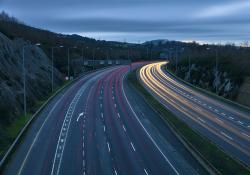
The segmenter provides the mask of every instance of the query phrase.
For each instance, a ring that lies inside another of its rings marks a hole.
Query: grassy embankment
[[[0,138],[0,157],[3,157],[5,153],[16,138],[22,129],[31,118],[32,117],[32,113],[28,112],[26,116],[24,115],[22,115],[16,118],[12,123],[8,125],[3,128],[0,129],[2,129],[1,133],[2,132],[4,136],[4,138]],[[65,82],[61,85],[63,86],[58,87],[53,93],[48,94],[45,98],[38,101],[31,107],[32,109],[32,111],[37,111],[43,104],[47,103],[47,100],[52,96],[59,92],[62,89],[67,86],[70,82]]]
[[[192,129],[185,123],[168,110],[160,103],[142,86],[137,78],[136,71],[134,71],[128,75],[128,79],[131,85],[143,96],[147,103],[159,113],[164,120],[170,124],[173,128],[183,139],[187,141],[187,144],[201,155],[217,170],[222,174],[231,175],[239,174],[242,175],[249,175],[250,173],[249,169],[244,166],[236,160],[228,155],[217,146],[209,140],[202,136]]]

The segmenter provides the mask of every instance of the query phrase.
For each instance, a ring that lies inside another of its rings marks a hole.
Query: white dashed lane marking
[[[126,132],[126,129],[124,125],[122,125],[124,131]]]
[[[108,142],[107,143],[109,153],[110,151],[110,146]]]
[[[225,133],[224,132],[220,132],[222,135],[231,140],[233,140],[233,138]]]
[[[134,146],[132,142],[130,143],[132,148],[133,148],[134,151],[136,151]]]

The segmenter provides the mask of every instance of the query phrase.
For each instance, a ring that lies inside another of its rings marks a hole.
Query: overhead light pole
[[[67,70],[68,80],[70,80],[70,65],[69,67],[70,63],[70,49],[74,49],[78,48],[75,46],[73,47],[68,47],[68,63]]]
[[[215,68],[216,69],[215,72],[216,70],[215,75],[215,89],[216,87],[215,91],[216,89],[216,94],[218,94],[218,86],[217,82],[218,78],[218,48],[216,47],[215,51],[214,49],[215,53],[215,58],[216,56],[215,61],[215,65],[216,63]],[[205,49],[210,50],[212,49],[208,47],[208,48]]]
[[[25,70],[26,72],[25,67],[25,48],[30,47],[30,45],[24,45],[22,48],[22,63],[23,79],[23,102],[24,112],[24,116],[27,116],[27,105],[26,90],[26,75]],[[37,46],[38,46],[42,45],[39,43],[34,44]]]
[[[51,48],[51,91],[53,94],[54,88],[54,68],[53,70],[54,66],[54,49],[62,48],[65,46],[54,46],[52,47]]]
[[[185,48],[183,46],[179,51],[177,47],[176,46],[175,53],[175,74],[177,72],[178,66],[178,52],[180,52],[184,51]]]
[[[92,68],[94,71],[94,66],[95,62],[94,64],[95,58],[96,51],[95,53],[95,48],[93,48],[93,52],[92,55],[93,53],[92,58],[92,65],[93,63]],[[98,50],[100,49],[98,48],[100,47],[96,48]]]

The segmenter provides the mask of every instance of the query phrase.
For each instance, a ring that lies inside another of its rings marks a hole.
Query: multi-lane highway
[[[164,123],[161,119],[128,84],[124,75],[130,70],[129,66],[117,66],[94,72],[80,79],[68,88],[59,93],[42,111],[29,129],[25,137],[13,156],[3,174],[14,175],[42,174],[47,175],[69,174],[94,175],[111,174],[118,175],[122,174],[127,175],[149,175],[153,174],[157,175],[166,174],[207,174],[201,165],[192,156]]]
[[[250,113],[241,110],[231,105],[226,104],[191,88],[175,78],[164,70],[164,65],[168,62],[160,62],[146,65],[140,69],[140,78],[145,87],[167,108],[173,112],[190,126],[201,133],[202,135],[206,136],[217,144],[226,151],[246,164],[250,167]]]

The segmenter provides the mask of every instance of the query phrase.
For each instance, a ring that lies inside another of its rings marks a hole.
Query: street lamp
[[[218,87],[217,83],[218,77],[218,51],[217,46],[215,50],[213,51],[215,51],[216,61],[215,59],[216,63],[216,69],[215,78],[215,82],[216,94],[218,94]],[[208,47],[208,48],[205,49],[210,50],[212,49]]]
[[[84,53],[84,49],[86,49],[87,51],[88,47],[84,47],[86,48],[82,47],[82,53],[83,65],[84,65],[85,60]]]
[[[92,62],[93,65],[92,66],[93,71],[94,69],[94,64],[95,56],[96,52],[95,54],[95,47],[93,50],[93,51],[92,55],[93,53],[92,58],[93,59]],[[98,50],[99,50],[99,46],[98,48],[96,48]]]
[[[54,49],[62,48],[65,46],[55,46],[51,47],[51,90],[53,94],[54,88],[54,68],[53,70],[54,64]]]
[[[75,46],[73,47],[68,47],[68,64],[67,71],[68,79],[70,79],[69,75],[70,77],[70,70],[69,66],[70,60],[70,49],[74,49],[78,48]]]
[[[23,56],[22,60],[22,64],[23,76],[23,98],[24,112],[25,117],[27,114],[27,107],[26,92],[26,81],[25,66],[25,49],[26,47],[30,47],[30,45],[24,45],[22,48],[22,58]],[[37,43],[34,45],[38,46],[42,45],[39,43]]]
[[[178,49],[176,46],[175,53],[175,74],[177,72],[178,64],[178,52],[180,52],[184,51],[185,48],[182,47],[182,48],[178,50]]]

